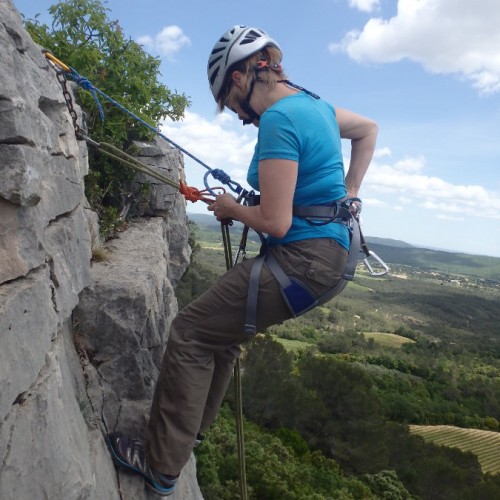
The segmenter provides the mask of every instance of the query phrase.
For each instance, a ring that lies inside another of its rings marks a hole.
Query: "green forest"
[[[500,456],[489,438],[471,445],[476,454],[448,446],[439,446],[409,430],[424,426],[487,430],[497,437],[500,430],[500,281],[495,278],[500,259],[447,253],[378,243],[369,244],[392,268],[387,277],[370,277],[361,263],[354,280],[340,296],[298,318],[268,329],[246,345],[241,358],[245,431],[247,477],[250,499],[500,499]],[[233,391],[230,387],[219,418],[197,451],[199,481],[206,500],[240,498]],[[177,290],[181,308],[212,284],[225,269],[220,230],[211,220],[196,216],[197,224],[191,221],[193,260]],[[490,465],[486,474],[478,458],[478,448],[488,447]],[[239,227],[231,228],[234,246],[239,243]],[[251,256],[259,247],[252,242],[247,250]]]

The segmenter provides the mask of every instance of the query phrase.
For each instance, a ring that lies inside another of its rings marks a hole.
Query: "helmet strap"
[[[256,113],[250,105],[250,101],[254,88],[255,83],[262,80],[259,76],[260,72],[264,71],[268,72],[270,70],[281,71],[281,64],[276,64],[270,65],[262,54],[262,59],[257,63],[253,69],[254,77],[250,85],[250,88],[244,101],[240,103],[243,111],[248,115],[248,119],[243,120],[243,124],[245,125],[253,123],[256,120],[260,120],[260,115]]]
[[[240,106],[248,118],[243,120],[243,125],[247,125],[252,123],[256,120],[260,120],[260,115],[256,113],[250,105],[250,101],[254,88],[256,82],[259,81],[258,75],[259,74],[255,73],[255,77],[251,81],[250,88],[244,100],[240,102]]]

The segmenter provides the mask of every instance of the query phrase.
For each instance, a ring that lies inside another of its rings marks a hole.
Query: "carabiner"
[[[370,250],[369,251],[369,256],[363,259],[363,262],[367,268],[371,276],[382,276],[388,273],[390,269],[389,268],[385,262],[374,252]],[[383,269],[382,271],[375,272],[369,262],[369,258],[373,258]]]
[[[59,67],[66,72],[69,73],[71,72],[71,68],[69,67],[53,55],[52,52],[47,49],[43,49],[42,52],[43,54],[50,62]]]

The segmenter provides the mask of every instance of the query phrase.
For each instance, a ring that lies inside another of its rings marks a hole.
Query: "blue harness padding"
[[[265,260],[271,272],[280,285],[283,296],[290,310],[297,316],[302,314],[315,307],[318,303],[317,299],[309,288],[297,278],[289,276],[285,273],[278,261],[272,253],[267,253]]]
[[[272,253],[268,251],[264,245],[261,249],[261,254],[255,259],[250,273],[244,332],[254,336],[257,332],[256,328],[258,295],[261,270],[265,262],[279,284],[284,299],[290,311],[294,317],[301,315],[310,310],[320,303],[325,303],[343,290],[348,282],[353,279],[361,247],[361,232],[358,219],[352,215],[348,208],[341,203],[346,200],[341,200],[328,206],[294,207],[293,214],[304,218],[314,225],[321,225],[333,222],[346,224],[349,228],[350,247],[346,264],[342,276],[334,286],[319,297],[315,296],[309,288],[296,277],[288,276]]]

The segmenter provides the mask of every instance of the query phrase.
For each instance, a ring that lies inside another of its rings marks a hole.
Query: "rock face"
[[[71,119],[54,72],[22,26],[21,18],[10,0],[0,1],[0,245],[0,499],[5,500],[36,498],[98,500],[158,498],[145,490],[143,480],[116,472],[102,436],[115,428],[141,436],[144,431],[153,390],[171,322],[178,309],[174,289],[190,261],[184,199],[173,189],[153,182],[143,215],[105,248],[107,257],[103,262],[91,264],[92,246],[96,239],[96,217],[87,206],[82,182],[88,171],[86,143],[76,142]],[[138,155],[144,163],[166,171],[171,178],[179,178],[183,171],[182,156],[164,144],[138,144]],[[177,490],[170,499],[201,499],[193,457],[182,473]]]

